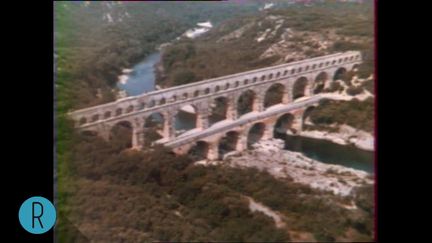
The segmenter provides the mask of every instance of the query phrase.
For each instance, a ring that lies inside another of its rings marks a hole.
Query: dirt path
[[[285,226],[286,226],[278,212],[276,212],[260,203],[257,202],[252,199],[253,198],[247,197],[249,201],[249,209],[253,212],[257,211],[261,212],[270,217],[275,221],[275,224],[277,228],[281,228]]]

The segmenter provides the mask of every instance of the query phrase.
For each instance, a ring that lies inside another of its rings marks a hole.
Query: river
[[[365,171],[370,173],[374,173],[374,156],[373,152],[365,151],[351,146],[335,144],[329,141],[298,136],[278,135],[286,141],[285,149],[300,152],[306,156],[325,163],[337,164]],[[160,60],[161,54],[157,52],[148,56],[142,61],[131,68],[132,70],[129,74],[126,83],[118,83],[118,88],[125,91],[128,96],[133,96],[142,94],[142,93],[151,91],[155,89],[155,72],[154,67]],[[177,131],[187,130],[195,127],[195,115],[184,112],[180,112],[176,119],[175,126]]]
[[[127,96],[134,96],[142,94],[142,93],[151,91],[155,89],[155,80],[154,65],[159,62],[161,56],[159,51],[148,56],[140,62],[131,68],[132,70],[128,75],[127,73],[128,78],[124,84],[120,82],[117,83],[117,87],[121,90],[126,91]]]
[[[326,163],[336,164],[368,172],[374,174],[374,153],[369,151],[362,150],[350,145],[341,145],[326,140],[297,136],[277,134],[276,137],[286,140],[285,141],[285,149],[292,151],[300,152],[304,155],[310,158]]]

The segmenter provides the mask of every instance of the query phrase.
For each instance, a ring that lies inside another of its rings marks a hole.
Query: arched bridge
[[[169,147],[179,153],[184,153],[194,146],[203,147],[207,158],[216,159],[219,153],[219,140],[225,140],[226,149],[242,150],[246,148],[249,141],[272,136],[273,127],[280,129],[291,129],[295,132],[301,132],[304,114],[310,106],[314,106],[326,96],[319,94],[329,86],[331,80],[337,80],[344,72],[354,69],[362,60],[360,52],[356,51],[348,51],[260,69],[235,74],[150,92],[101,105],[74,111],[69,114],[75,122],[77,128],[83,131],[90,131],[95,132],[106,139],[110,139],[111,130],[119,123],[127,123],[132,129],[132,147],[141,148],[145,142],[145,133],[147,125],[154,121],[147,119],[157,114],[161,124],[159,132],[162,138],[157,142]],[[175,120],[180,110],[186,106],[193,109],[195,114],[195,128],[180,135],[176,134]],[[224,104],[225,109],[219,109],[220,118],[218,122],[212,123],[210,118],[213,111],[218,109],[218,104]],[[250,134],[251,130],[260,137],[255,138]]]

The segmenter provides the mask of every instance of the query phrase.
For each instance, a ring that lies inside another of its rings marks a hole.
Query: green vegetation
[[[364,101],[360,101],[356,99],[349,101],[332,101],[328,100],[322,103],[315,109],[310,113],[310,117],[313,123],[320,125],[341,124],[346,124],[350,126],[370,132],[373,132],[374,122],[374,109],[373,98],[369,98]]]
[[[347,93],[348,94],[352,96],[358,95],[359,94],[363,92],[363,87],[349,86],[351,87],[348,87],[346,91]]]
[[[196,22],[210,19],[215,24],[230,16],[255,11],[251,6],[235,6],[223,3],[209,7],[212,3],[148,3],[90,2],[87,7],[85,2],[56,2],[54,6],[55,18],[55,53],[57,66],[56,75],[56,122],[58,174],[58,200],[59,222],[56,228],[59,242],[75,242],[74,239],[83,239],[82,233],[71,224],[69,219],[79,215],[76,211],[72,211],[72,207],[77,203],[77,190],[82,190],[86,188],[85,180],[81,180],[76,171],[81,169],[85,170],[88,162],[101,152],[97,144],[88,146],[88,140],[74,133],[72,121],[69,120],[66,114],[69,110],[100,104],[114,100],[115,95],[112,91],[122,68],[129,68],[147,55],[153,52],[158,45],[173,40],[189,28],[195,26]],[[103,158],[116,158],[116,154],[129,143],[120,139],[112,141],[112,153]],[[86,198],[93,206],[96,201],[90,190]],[[81,149],[85,150],[86,157],[79,156]],[[94,173],[87,176],[96,179],[100,176]],[[115,189],[113,185],[104,185],[106,189]],[[113,217],[112,212],[106,212],[105,217]],[[109,22],[108,13],[113,21]],[[107,237],[107,241],[116,241]],[[104,164],[103,160],[98,162]]]
[[[331,81],[331,82],[328,88],[325,89],[324,92],[328,92],[343,91],[344,89],[344,88],[339,82]]]
[[[173,74],[174,76],[174,85],[181,85],[189,83],[195,80],[196,78],[194,73],[188,70],[178,70]]]
[[[158,78],[157,82],[165,86],[172,86],[178,84],[177,77],[179,70],[187,70],[193,78],[180,80],[182,81],[193,82],[202,80],[268,66],[283,62],[286,55],[292,52],[302,52],[308,57],[312,57],[350,50],[361,50],[364,62],[358,68],[360,78],[364,78],[373,74],[373,44],[374,35],[373,28],[373,2],[367,2],[363,4],[344,3],[344,4],[328,2],[307,7],[303,6],[292,6],[288,8],[271,9],[251,16],[244,16],[227,20],[211,30],[205,35],[196,39],[176,42],[164,51],[162,57],[162,62],[165,70],[163,77]],[[281,40],[281,35],[287,27],[297,33],[288,39],[292,44],[291,52],[272,55],[265,58],[260,58],[263,53],[271,46]],[[281,16],[284,20],[274,35],[269,35],[261,42],[256,41],[266,29],[273,30],[277,24],[268,17]],[[319,44],[312,37],[323,38],[333,44],[325,50],[318,50]],[[237,38],[229,36],[235,31],[241,30],[242,34]],[[284,62],[289,62],[295,60],[291,58]]]
[[[374,89],[374,81],[373,79],[371,80],[365,81],[362,86],[367,90],[373,94],[375,92]]]
[[[134,151],[118,152],[120,142],[108,143],[97,137],[91,136],[80,136],[80,145],[73,148],[73,157],[70,164],[70,170],[74,179],[71,183],[72,187],[65,188],[65,192],[73,198],[66,208],[74,224],[91,226],[91,231],[81,233],[94,240],[101,241],[151,241],[155,240],[176,241],[289,241],[290,237],[286,228],[276,229],[272,219],[264,215],[250,212],[245,196],[249,196],[284,215],[290,230],[312,232],[317,240],[333,240],[343,236],[348,229],[363,223],[356,220],[356,214],[334,204],[344,199],[289,181],[279,181],[267,173],[260,172],[255,169],[237,169],[226,167],[214,167],[194,166],[189,158],[184,156],[176,156],[162,147],[155,147],[153,151],[142,152]],[[116,229],[131,232],[127,236],[120,234]],[[367,237],[371,234],[366,232],[362,237]]]
[[[267,39],[257,46],[256,42],[240,40],[224,44],[209,42],[222,33],[226,34],[248,22],[252,17],[224,20],[242,14],[256,12],[256,6],[263,3],[259,1],[250,4],[214,3],[116,3],[92,2],[86,7],[83,2],[55,2],[55,53],[57,57],[56,90],[56,134],[58,170],[58,208],[59,221],[55,228],[59,242],[95,241],[108,242],[188,241],[288,241],[293,239],[287,230],[311,233],[319,240],[337,240],[352,228],[358,233],[349,240],[371,240],[369,206],[366,197],[357,199],[363,210],[360,221],[348,210],[335,206],[334,201],[344,200],[329,194],[316,191],[290,181],[278,181],[268,174],[251,169],[245,170],[221,167],[192,166],[190,157],[176,155],[160,147],[145,151],[124,150],[130,145],[130,128],[121,125],[113,129],[113,138],[109,143],[91,134],[78,134],[65,114],[70,110],[99,104],[114,100],[115,96],[112,90],[122,69],[130,67],[155,50],[158,45],[172,40],[198,22],[210,20],[215,24],[223,22],[219,28],[199,40],[203,42],[181,41],[167,48],[163,56],[163,66],[168,75],[165,84],[181,84],[269,65],[277,61],[278,57],[257,58],[275,39]],[[286,216],[288,228],[277,229],[271,219],[259,213],[250,213],[245,196],[249,196]],[[306,21],[300,12],[308,8],[293,8],[297,15],[291,17],[298,23]],[[159,135],[150,128],[146,133],[149,142]],[[244,36],[253,39],[257,29],[245,31]],[[270,23],[263,21],[260,31],[265,30]],[[312,14],[308,21],[318,24],[313,18],[322,18]],[[108,22],[107,13],[111,13],[114,22]],[[130,17],[123,17],[122,22],[117,20],[127,12]]]

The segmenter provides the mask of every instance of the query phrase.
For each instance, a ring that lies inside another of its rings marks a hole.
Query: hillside
[[[291,7],[278,9],[267,9],[256,14],[233,18],[223,22],[205,34],[195,39],[183,39],[175,41],[164,49],[162,55],[162,60],[157,77],[157,83],[162,86],[169,87],[269,66],[301,60],[343,51],[354,50],[362,51],[363,62],[355,72],[349,71],[341,77],[339,82],[331,82],[328,88],[322,91],[354,96],[374,93],[374,81],[373,77],[374,63],[374,32],[373,27],[374,19],[372,2],[367,2],[363,4],[351,3],[330,3],[326,2],[309,5],[296,5]],[[369,132],[373,131],[373,103],[362,102],[358,105],[348,101],[324,102],[320,108],[312,112],[316,129],[328,129],[329,121],[323,122],[326,116],[334,116],[336,124],[348,124],[358,129],[363,129]],[[350,116],[341,117],[344,109],[354,108],[350,111]]]
[[[278,180],[267,173],[252,169],[238,169],[221,166],[207,167],[192,164],[192,160],[184,156],[176,156],[162,148],[157,148],[152,152],[124,151],[119,153],[118,140],[110,144],[98,138],[79,137],[81,143],[71,151],[74,155],[68,166],[71,180],[67,187],[62,187],[60,204],[68,202],[59,213],[69,215],[67,218],[80,234],[95,242],[201,241],[231,241],[240,242],[263,241],[286,241],[303,239],[323,241],[370,241],[372,233],[371,225],[373,209],[369,202],[373,196],[371,186],[365,187],[366,193],[358,193],[353,197],[344,198],[312,189],[307,186],[295,183],[291,180]],[[277,227],[271,218],[257,212],[252,213],[249,209],[247,197],[278,212],[287,224],[282,227]],[[344,204],[349,204],[353,199],[359,208],[355,210],[345,208]],[[61,242],[68,242],[70,236],[64,233],[60,235]],[[62,224],[62,232],[69,228]]]
[[[55,228],[59,242],[139,242],[162,241],[280,241],[371,241],[373,236],[373,186],[362,187],[350,197],[341,197],[296,183],[289,179],[279,180],[267,173],[252,169],[243,169],[220,166],[207,167],[194,164],[190,156],[177,156],[161,147],[139,151],[125,149],[130,140],[126,131],[120,130],[109,143],[97,137],[77,133],[66,115],[68,110],[86,107],[114,100],[115,83],[121,70],[134,64],[152,52],[162,43],[172,42],[163,52],[163,73],[159,73],[158,84],[170,86],[310,57],[347,49],[360,49],[367,60],[359,69],[364,77],[370,75],[372,68],[372,25],[370,4],[312,4],[308,3],[294,4],[290,0],[280,1],[273,7],[264,10],[264,1],[255,0],[240,4],[235,1],[220,3],[185,3],[55,2],[55,39],[57,61],[56,88],[57,115],[56,119],[58,175],[58,208],[59,222]],[[198,39],[172,41],[197,23],[211,21],[216,27]],[[251,212],[248,198],[281,216],[286,224],[281,228],[271,218],[260,212]],[[329,123],[328,119],[322,119],[341,107],[328,102],[330,109],[318,109],[312,120],[318,123]],[[352,202],[358,207],[353,210],[345,206]],[[334,118],[333,122],[344,122],[346,117]],[[374,80],[368,80],[368,89]],[[368,122],[358,118],[363,124]]]
[[[283,9],[271,9],[252,15],[244,16],[227,20],[204,35],[193,40],[186,39],[175,42],[164,50],[162,60],[163,71],[159,77],[158,83],[167,86],[177,85],[273,65],[295,61],[347,50],[361,50],[365,63],[359,67],[359,76],[365,78],[373,73],[373,10],[371,4],[350,4],[319,4],[308,7],[302,6]],[[181,79],[185,76],[189,79]]]
[[[215,25],[225,19],[250,13],[257,12],[260,4],[256,2],[237,4],[233,2],[223,2],[218,4],[201,2],[171,3],[155,2],[142,4],[142,3],[112,1],[94,2],[81,2],[55,2],[54,6],[55,42],[55,53],[59,67],[57,71],[56,90],[58,97],[58,105],[60,110],[81,108],[103,103],[114,100],[114,94],[112,90],[122,69],[127,68],[141,60],[149,54],[154,52],[159,45],[175,39],[198,22],[211,20]]]

